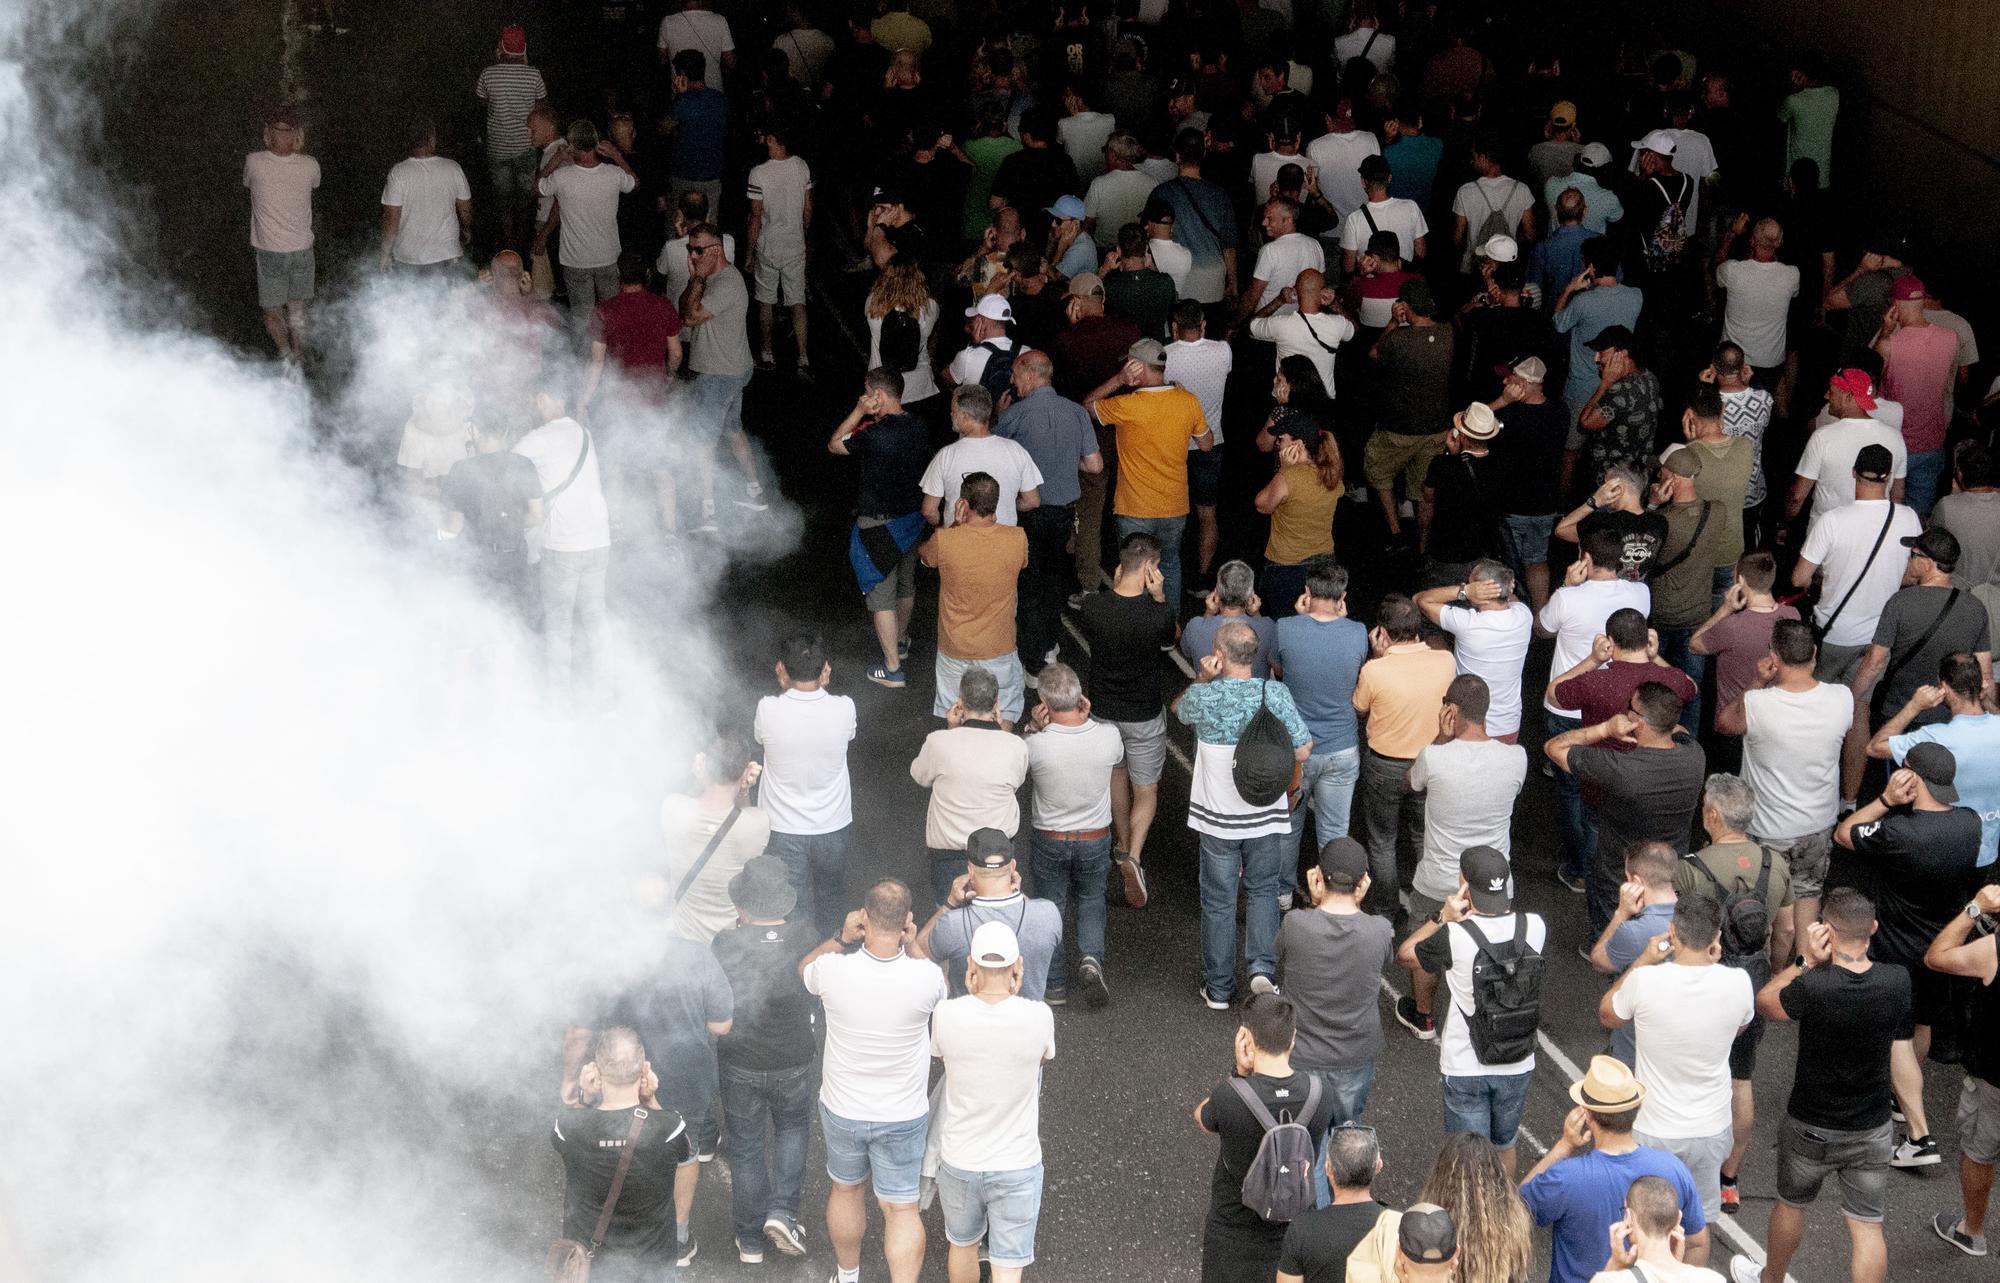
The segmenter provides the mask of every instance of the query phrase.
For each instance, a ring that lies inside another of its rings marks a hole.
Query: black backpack
[[[919,319],[904,309],[893,309],[881,318],[879,348],[882,366],[901,374],[919,367],[922,353],[922,333]]]
[[[1720,906],[1720,941],[1723,965],[1745,969],[1766,950],[1771,924],[1768,897],[1773,853],[1770,847],[1760,844],[1762,862],[1754,890],[1729,891],[1703,860],[1692,856],[1687,858],[1710,883]]]
[[[1472,964],[1473,1010],[1465,1014],[1473,1048],[1481,1064],[1495,1066],[1521,1061],[1533,1052],[1539,1020],[1539,997],[1544,961],[1542,954],[1524,941],[1527,923],[1525,914],[1517,917],[1515,939],[1496,944],[1488,940],[1469,916],[1458,923],[1473,939],[1477,952]]]
[[[988,358],[979,378],[979,384],[992,396],[996,406],[1011,387],[1011,376],[1015,359],[1021,348],[1018,339],[1011,348],[1003,349],[990,340],[979,343],[978,347],[988,352]]]
[[[1268,706],[1268,683],[1266,679],[1260,694],[1260,707],[1252,716],[1238,739],[1232,765],[1232,778],[1238,792],[1245,802],[1258,807],[1270,806],[1286,796],[1295,773],[1296,757],[1291,734]]]
[[[1315,1207],[1314,1173],[1317,1151],[1309,1128],[1322,1095],[1319,1075],[1309,1073],[1307,1095],[1301,1112],[1275,1118],[1247,1081],[1236,1077],[1228,1079],[1232,1088],[1264,1130],[1255,1155],[1242,1180],[1241,1205],[1268,1223],[1287,1223]]]

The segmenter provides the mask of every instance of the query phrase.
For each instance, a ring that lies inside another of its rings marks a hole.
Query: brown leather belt
[[[1064,831],[1036,830],[1037,835],[1056,841],[1089,841],[1103,837],[1111,831],[1109,827],[1101,827],[1092,830]]]

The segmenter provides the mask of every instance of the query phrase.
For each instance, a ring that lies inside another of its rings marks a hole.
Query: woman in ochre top
[[[1331,406],[1310,359],[1294,355],[1281,360],[1272,391],[1277,402],[1259,440],[1270,440],[1278,456],[1277,471],[1255,499],[1256,510],[1271,517],[1259,596],[1268,617],[1290,616],[1305,581],[1304,563],[1313,556],[1333,553],[1333,518],[1344,489],[1344,464],[1331,430]]]

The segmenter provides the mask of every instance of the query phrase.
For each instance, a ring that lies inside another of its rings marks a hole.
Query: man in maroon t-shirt
[[[591,325],[591,356],[577,401],[579,419],[595,428],[595,437],[613,465],[605,481],[614,517],[623,505],[625,482],[633,475],[650,479],[654,485],[665,536],[677,531],[677,497],[667,433],[666,401],[682,359],[681,318],[673,302],[646,289],[646,259],[630,252],[619,259],[620,292],[596,306]]]
[[[1138,326],[1130,319],[1106,316],[1103,280],[1095,274],[1084,272],[1070,279],[1066,309],[1067,323],[1053,341],[1053,386],[1059,395],[1077,403],[1124,367],[1129,348],[1142,337]],[[1114,432],[1093,421],[1105,468],[1100,472],[1080,475],[1081,495],[1077,503],[1077,528],[1074,543],[1077,574],[1083,593],[1097,589],[1101,573],[1102,528],[1107,496],[1115,482],[1117,456]]]
[[[1598,724],[1628,709],[1633,694],[1643,683],[1654,682],[1668,686],[1681,700],[1693,699],[1696,687],[1686,674],[1657,657],[1657,641],[1643,613],[1628,607],[1613,612],[1606,621],[1606,633],[1596,637],[1591,654],[1552,682],[1552,698],[1564,707],[1580,709],[1583,726]],[[1607,747],[1623,748],[1628,746],[1607,741]]]
[[[1349,314],[1355,316],[1357,328],[1363,332],[1357,341],[1357,350],[1365,350],[1389,323],[1394,305],[1404,282],[1418,278],[1404,269],[1397,235],[1392,229],[1373,232],[1357,263],[1359,274],[1350,279],[1341,293]]]

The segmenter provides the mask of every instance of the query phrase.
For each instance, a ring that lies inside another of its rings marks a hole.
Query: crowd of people
[[[569,1030],[555,1143],[568,1172],[563,1232],[608,1279],[668,1276],[698,1253],[689,1222],[704,1164],[724,1155],[737,1260],[830,1247],[837,1283],[856,1283],[872,1193],[893,1283],[919,1277],[934,1194],[956,1283],[1018,1279],[1034,1261],[1043,1179],[1038,1097],[1061,1006],[1112,1002],[1111,903],[1143,910],[1155,821],[1185,822],[1198,849],[1199,1003],[1237,1020],[1230,1072],[1193,1112],[1217,1142],[1203,1280],[1525,1280],[1546,1227],[1552,1282],[1712,1280],[1713,1226],[1737,1214],[1764,1026],[1799,1025],[1762,1260],[1731,1258],[1734,1283],[1782,1283],[1822,1186],[1835,1180],[1856,1283],[1886,1279],[1892,1172],[1943,1163],[1923,1094],[1927,1060],[1957,1060],[1961,1206],[1923,1213],[1942,1243],[1979,1257],[2000,1127],[2000,1007],[1995,1004],[2000,725],[1990,653],[2000,590],[2000,487],[1971,325],[1947,307],[1950,264],[1922,261],[1906,228],[1844,221],[1831,187],[1839,93],[1808,60],[1778,83],[1655,40],[1573,42],[1497,7],[1294,0],[922,9],[898,0],[828,18],[801,0],[774,16],[684,0],[657,25],[657,70],[622,55],[605,114],[564,121],[517,25],[471,88],[484,109],[481,197],[424,120],[382,188],[381,269],[440,286],[442,317],[490,345],[416,394],[396,460],[437,537],[541,632],[553,682],[591,682],[615,544],[713,533],[723,510],[764,511],[766,473],[742,414],[754,378],[819,384],[830,326],[867,335],[859,390],[824,387],[826,448],[856,480],[846,555],[876,649],[865,676],[890,692],[925,686],[938,727],[911,749],[928,885],[847,886],[857,712],[812,629],[785,637],[749,732],[714,735],[661,811],[665,866],[641,891],[673,936],[657,974]],[[282,358],[312,360],[314,160],[294,109],[277,109],[245,165],[262,321]],[[1444,1143],[1417,1205],[1388,1210],[1370,1192],[1382,1166],[1417,1158],[1364,1122],[1385,1040],[1380,978],[1401,972],[1395,1022],[1438,1050]],[[1603,974],[1604,1053],[1591,1058],[1558,1141],[1530,1165],[1515,1156],[1542,1020],[1547,959],[1561,948]],[[1583,899],[1584,935],[1518,907],[1513,821],[1536,772],[1553,782],[1556,880]],[[1159,814],[1174,722],[1190,745],[1186,816]],[[817,1227],[800,1201],[815,1115],[832,1189]],[[468,266],[482,202],[498,240],[484,269]],[[911,626],[935,581],[935,646]],[[721,447],[738,474],[717,508]]]

